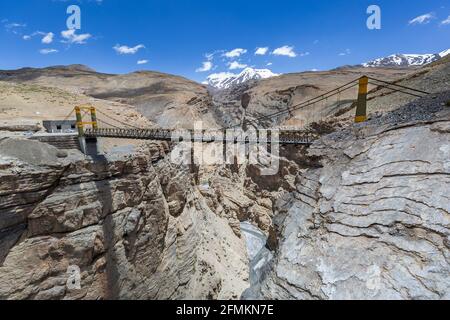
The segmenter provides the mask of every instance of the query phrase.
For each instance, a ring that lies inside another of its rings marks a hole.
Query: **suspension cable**
[[[388,86],[382,85],[378,85],[376,86],[378,87],[367,94],[374,94],[381,90],[386,89],[386,90],[390,90],[392,91],[387,94],[389,94],[397,92],[403,93],[409,95],[420,98],[421,98],[424,96],[398,89],[390,88]],[[369,100],[376,98],[376,96],[372,96],[374,97],[370,97]]]
[[[338,91],[335,89],[331,91],[319,96],[293,106],[285,110],[282,110],[272,115],[269,115],[270,117],[279,115],[283,114],[287,112],[294,111],[313,105],[329,98],[335,95],[334,91]],[[341,91],[342,92],[343,92],[350,89],[356,85],[358,84],[354,82],[354,84],[346,88],[344,88],[345,86],[340,87]],[[260,117],[263,118],[267,118],[267,116],[263,116],[265,117]],[[259,121],[260,118],[255,119]],[[347,86],[349,85],[348,83]]]
[[[254,121],[259,121],[270,118],[273,118],[277,116],[310,106],[329,98],[335,95],[335,92],[343,92],[350,89],[358,84],[359,77],[358,79],[352,81],[344,85],[313,98],[288,108],[284,110],[281,110],[275,113],[267,115],[254,119]],[[228,128],[226,129],[234,128],[239,126],[239,124]]]
[[[136,129],[142,129],[142,128],[129,124],[115,118],[108,115],[104,112],[100,111],[102,110],[97,109],[97,112],[101,114],[111,120],[120,124],[124,125],[124,126]]]
[[[385,84],[391,86],[395,86],[403,89],[407,89],[408,90],[417,92],[422,94],[429,95],[430,93],[428,92],[413,88],[402,85],[401,85],[394,83],[381,80],[375,78],[369,77],[369,79],[374,81],[377,82]]]
[[[74,107],[69,114],[65,117],[63,121],[67,121],[73,114],[75,111]]]
[[[111,127],[115,129],[121,129],[121,128],[105,121],[100,119],[97,119],[97,121]]]
[[[126,123],[116,119],[108,115],[100,110],[96,108],[96,111],[101,114],[113,121],[132,128],[139,129],[143,129],[132,125]],[[121,128],[101,119],[97,118],[97,122],[99,122],[107,125],[114,128],[119,129]],[[65,120],[69,119],[71,115],[75,112],[75,107],[67,116],[65,119]],[[87,116],[89,112],[85,112],[83,116]]]
[[[338,96],[338,104],[339,104],[342,92],[349,90],[358,84],[359,78],[339,87],[303,102],[298,104],[276,112],[272,114],[262,116],[251,120],[252,123],[256,123],[262,120],[269,119],[304,108],[308,107],[322,101],[328,101],[328,99],[336,95]],[[368,77],[377,88],[368,94],[371,94],[383,89],[392,90],[392,92],[399,92],[417,97],[423,97],[417,93],[429,95],[429,93],[424,91],[401,85],[385,81],[370,77]],[[116,119],[102,111],[97,109],[97,112],[108,118],[108,119],[125,126],[125,127],[137,129],[144,129]],[[101,119],[97,119],[97,121],[113,128],[119,129],[121,128],[117,126]],[[230,127],[224,127],[221,129],[231,129],[239,126],[242,124],[237,124]],[[200,100],[189,107],[194,107],[203,102],[203,100]],[[66,118],[67,119],[74,113],[74,108]],[[412,93],[404,90],[416,92],[416,93]]]

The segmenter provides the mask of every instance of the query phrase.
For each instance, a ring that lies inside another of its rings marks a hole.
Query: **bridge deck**
[[[213,142],[242,143],[252,144],[259,143],[277,143],[283,145],[310,145],[314,140],[314,136],[309,133],[298,131],[282,131],[272,139],[265,134],[260,137],[230,136],[218,131],[204,131],[203,133],[185,130],[181,131],[165,129],[127,129],[105,128],[87,129],[84,135],[89,138],[96,138],[100,137],[107,138],[148,140],[169,141],[181,141],[185,141],[211,143]],[[180,139],[175,138],[180,137]]]

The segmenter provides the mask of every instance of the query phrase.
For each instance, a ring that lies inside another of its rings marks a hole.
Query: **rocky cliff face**
[[[189,172],[162,159],[164,148],[152,146],[151,150],[128,156],[91,160],[71,155],[66,158],[58,158],[58,152],[51,147],[34,141],[1,140],[0,190],[0,299],[178,299],[185,298],[208,299],[236,299],[248,285],[247,255],[244,241],[235,235],[228,222],[211,211],[202,195],[192,186]],[[75,288],[69,285],[79,270],[80,288]],[[31,148],[35,152],[19,152]]]
[[[270,271],[265,274],[261,283],[253,287],[258,298],[282,299],[450,299],[450,109],[444,105],[450,97],[449,92],[441,96],[423,100],[361,126],[357,126],[324,137],[313,146],[310,153],[321,157],[323,167],[305,170],[296,177],[296,190],[283,196],[275,205],[275,221],[280,233],[280,244]]]
[[[190,168],[168,161],[168,146],[151,144],[131,155],[114,154],[92,160],[73,152],[66,153],[35,141],[0,138],[0,299],[239,299],[244,291],[244,298],[314,299],[448,299],[450,290],[450,107],[450,93],[446,92],[413,102],[394,112],[374,117],[367,123],[350,126],[322,137],[309,149],[281,149],[280,170],[277,176],[262,177],[253,165]],[[268,238],[266,248],[259,252],[246,253],[244,220],[251,234],[258,234],[258,240]],[[72,287],[78,273],[80,288]]]

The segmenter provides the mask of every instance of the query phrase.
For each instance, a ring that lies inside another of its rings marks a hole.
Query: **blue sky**
[[[0,69],[9,69],[78,63],[87,65],[101,72],[114,73],[124,73],[145,69],[180,75],[201,82],[211,73],[224,72],[237,72],[246,65],[258,68],[268,68],[277,73],[297,72],[316,69],[325,70],[347,64],[356,64],[394,53],[436,53],[450,47],[450,2],[446,0],[378,0],[336,0],[332,1],[320,0],[265,1],[241,0],[148,0],[2,0],[0,4]],[[373,4],[380,6],[382,15],[382,30],[370,30],[366,27],[367,7]],[[81,30],[67,31],[67,7],[74,4],[81,8]],[[256,48],[268,48],[259,50],[263,55],[255,55]]]

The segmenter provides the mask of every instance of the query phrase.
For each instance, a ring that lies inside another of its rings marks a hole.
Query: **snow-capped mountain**
[[[450,54],[450,49],[446,50],[436,54],[397,54],[391,55],[387,57],[376,59],[372,61],[362,64],[365,67],[399,67],[422,66],[431,63],[440,59]]]
[[[252,80],[258,80],[278,76],[278,75],[267,69],[254,69],[249,67],[244,69],[241,73],[237,74],[226,72],[211,74],[207,79],[206,84],[212,87],[219,89],[227,89],[232,87],[246,82]]]
[[[450,49],[446,49],[448,50],[445,50],[439,53],[439,55],[442,59],[443,58],[448,55],[450,54]]]

